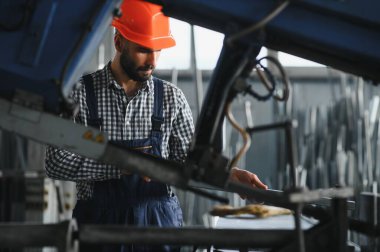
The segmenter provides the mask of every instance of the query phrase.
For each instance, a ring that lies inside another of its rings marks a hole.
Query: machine
[[[199,188],[199,185],[245,194],[267,203],[292,209],[295,213],[295,231],[251,231],[249,237],[241,235],[246,231],[220,231],[182,229],[163,232],[152,229],[143,230],[119,227],[85,227],[78,231],[72,223],[46,227],[46,231],[59,229],[62,236],[69,234],[70,240],[93,243],[99,242],[120,243],[138,242],[210,245],[224,245],[230,247],[252,247],[269,248],[278,251],[348,251],[346,234],[348,228],[374,236],[379,236],[379,226],[348,219],[346,198],[353,196],[353,188],[334,188],[309,191],[299,187],[296,170],[296,151],[293,145],[292,121],[266,127],[284,129],[287,134],[292,181],[287,192],[257,190],[227,181],[230,169],[235,161],[223,156],[220,151],[219,140],[222,121],[228,106],[239,92],[250,92],[246,79],[259,64],[256,57],[263,46],[315,61],[362,77],[376,85],[380,80],[380,51],[377,46],[380,39],[380,18],[377,13],[380,3],[369,0],[237,0],[233,1],[207,0],[149,0],[163,6],[163,12],[169,16],[224,33],[225,37],[223,48],[211,81],[196,129],[194,141],[186,163],[182,164],[158,159],[108,143],[106,134],[95,129],[73,124],[68,117],[76,107],[68,98],[78,79],[83,73],[91,52],[97,47],[113,15],[118,15],[119,0],[96,1],[52,0],[0,1],[0,39],[1,43],[0,74],[0,128],[95,159],[129,169],[180,188],[193,191],[216,200],[225,200]],[[305,233],[300,226],[300,213],[309,215],[320,220],[320,224]],[[332,198],[328,210],[309,204],[324,197]],[[267,80],[268,89],[274,96],[275,86],[270,73],[262,69],[262,78]],[[17,226],[1,225],[2,233],[21,232]],[[26,245],[43,244],[43,236],[17,244]],[[276,99],[287,99],[286,75],[282,74],[285,85]],[[73,247],[61,241],[50,240],[46,245],[56,245],[65,249]],[[12,237],[2,237],[0,241],[1,245],[13,245]],[[106,233],[128,233],[130,238],[115,235],[111,240]],[[141,232],[152,232],[150,238],[141,238]],[[170,239],[176,233],[183,234],[183,239]],[[316,246],[315,238],[325,241]],[[260,129],[245,129],[248,134]],[[32,232],[24,226],[24,232]]]

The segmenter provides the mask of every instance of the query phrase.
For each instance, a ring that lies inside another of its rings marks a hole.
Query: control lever
[[[308,205],[329,206],[327,207],[331,206],[331,204],[332,198],[327,197],[323,197],[320,199],[310,203],[305,203]],[[353,201],[347,200],[347,210],[355,210],[356,203]],[[281,190],[267,189],[267,191],[282,193],[284,192]]]

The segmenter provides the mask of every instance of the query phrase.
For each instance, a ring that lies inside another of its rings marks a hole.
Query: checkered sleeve
[[[178,105],[178,112],[173,122],[173,126],[169,140],[169,159],[179,162],[184,162],[186,158],[192,138],[194,130],[194,127],[192,113],[189,105],[183,93],[180,89],[176,89],[177,95],[176,94]]]
[[[48,146],[46,153],[45,166],[47,176],[51,178],[56,179],[74,181],[81,181],[85,180],[90,181],[107,180],[105,179],[119,178],[120,170],[113,166],[100,163],[94,160],[88,159],[67,151]]]
[[[120,177],[120,170],[114,166],[103,164],[91,159],[86,158],[62,149],[55,148],[49,145],[46,150],[45,166],[46,174],[49,177],[55,179],[73,181],[95,181],[111,179]],[[79,105],[79,110],[78,114],[74,116],[75,123],[86,124],[88,112],[86,104],[84,85],[82,87],[74,92],[72,96],[74,101]]]

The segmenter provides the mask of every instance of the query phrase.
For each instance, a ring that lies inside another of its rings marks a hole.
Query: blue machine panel
[[[111,22],[113,12],[120,4],[121,0],[83,0],[79,1],[71,0],[42,0],[38,1],[26,0],[0,1],[0,39],[1,43],[0,52],[0,95],[11,100],[17,88],[43,96],[44,104],[44,110],[57,113],[61,110],[62,101],[68,96],[76,82],[83,73],[84,66],[98,46],[107,28]]]
[[[318,62],[346,72],[361,76],[376,83],[380,82],[380,51],[378,47],[380,40],[380,16],[378,12],[380,8],[380,1],[366,0],[293,0],[282,12],[259,30],[244,37],[238,42],[253,43],[258,43],[269,48],[289,53],[300,57]],[[185,0],[181,1],[173,0],[149,0],[149,1],[163,5],[165,13],[170,16],[226,34],[226,38],[253,25],[260,21],[275,8],[282,1],[268,0],[236,0],[232,1],[226,0]]]
[[[83,72],[84,66],[98,46],[106,29],[110,24],[114,9],[120,4],[121,0],[6,0],[0,2],[0,96],[11,99],[18,88],[43,96],[44,110],[56,113],[60,112],[62,104]],[[380,8],[380,2],[371,0],[293,0],[280,14],[259,30],[239,39],[238,43],[252,43],[285,52],[361,76],[376,83],[380,81],[380,51],[378,47],[380,39],[380,16],[377,12]],[[226,34],[226,39],[261,20],[276,7],[279,1],[269,0],[148,0],[162,5],[165,13],[170,16]]]

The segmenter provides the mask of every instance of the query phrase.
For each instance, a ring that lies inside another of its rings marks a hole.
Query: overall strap
[[[154,87],[154,101],[153,114],[151,118],[152,126],[152,131],[155,132],[161,132],[161,126],[164,121],[163,114],[163,81],[160,79],[153,77]]]
[[[99,129],[101,129],[100,128],[102,124],[102,118],[98,117],[98,105],[96,96],[94,90],[93,77],[89,74],[84,76],[83,75],[84,86],[85,84],[86,96],[86,101],[89,112],[89,117],[87,121],[88,126],[95,127]]]

